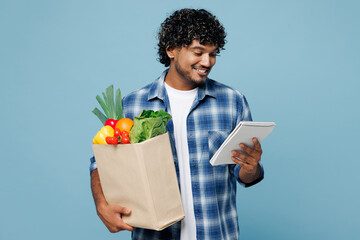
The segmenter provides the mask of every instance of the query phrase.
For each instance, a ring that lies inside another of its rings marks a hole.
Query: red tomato
[[[112,144],[112,137],[109,136],[105,138],[107,144]]]
[[[120,140],[116,137],[114,137],[113,140],[113,145],[117,145],[119,141]]]
[[[122,135],[119,128],[115,128],[114,135],[114,137],[120,137],[118,136]]]
[[[122,137],[121,140],[122,143],[125,144],[131,143],[130,142],[128,137]]]
[[[129,137],[129,132],[125,131],[122,131],[121,134],[122,137]]]
[[[106,140],[107,144],[116,145],[118,144],[118,138],[117,137],[113,137],[108,136],[105,140]]]

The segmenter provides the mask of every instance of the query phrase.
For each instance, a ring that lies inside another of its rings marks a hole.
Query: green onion
[[[117,119],[122,119],[123,117],[122,101],[120,89],[117,89],[116,92],[116,101],[115,99],[116,113]]]
[[[113,119],[118,120],[124,117],[123,116],[122,102],[120,89],[117,89],[115,95],[115,103],[114,100],[114,91],[113,84],[106,89],[105,94],[104,92],[102,93],[103,99],[98,95],[96,97],[97,100],[104,112],[103,114],[98,108],[96,108],[92,111],[99,119],[104,125],[107,119]]]
[[[102,108],[105,114],[105,115],[109,117],[110,113],[109,115],[109,108],[108,108],[106,100],[105,101],[98,95],[97,94],[96,98],[98,102]]]
[[[103,124],[104,126],[107,119],[107,117],[97,108],[95,108],[92,112],[96,115]]]

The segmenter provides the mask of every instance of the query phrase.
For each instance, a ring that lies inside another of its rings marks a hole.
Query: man
[[[208,161],[228,135],[240,121],[251,121],[251,114],[245,97],[238,92],[207,77],[215,64],[217,55],[224,47],[226,34],[223,27],[215,16],[204,10],[184,9],[175,12],[162,23],[159,38],[158,50],[160,62],[169,67],[157,80],[141,89],[130,94],[123,99],[123,107],[125,116],[131,118],[135,117],[144,109],[158,110],[163,109],[172,115],[172,119],[167,126],[173,151],[175,166],[180,186],[181,195],[185,213],[185,219],[159,232],[145,229],[135,229],[122,221],[121,216],[132,212],[124,206],[108,205],[103,195],[94,159],[92,158],[91,170],[92,190],[98,214],[102,221],[111,232],[126,230],[132,231],[132,239],[162,239],[166,240],[175,239],[239,239],[239,231],[236,204],[236,181],[246,186],[250,186],[260,181],[263,177],[263,171],[260,162],[262,151],[259,142],[254,138],[254,148],[239,144],[246,153],[232,151],[234,165],[225,165],[213,167]]]

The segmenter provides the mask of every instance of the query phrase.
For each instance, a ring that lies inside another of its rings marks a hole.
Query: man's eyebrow
[[[197,49],[201,50],[205,50],[205,48],[200,46],[195,46],[190,49],[195,49],[193,50]],[[215,48],[212,52],[219,52],[219,48]]]
[[[199,46],[195,46],[191,48],[193,49],[197,49],[204,50],[206,48]]]

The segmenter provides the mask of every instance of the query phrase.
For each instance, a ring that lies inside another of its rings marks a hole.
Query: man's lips
[[[199,74],[204,76],[208,74],[210,70],[209,68],[199,67],[193,67],[193,69],[197,71]]]

